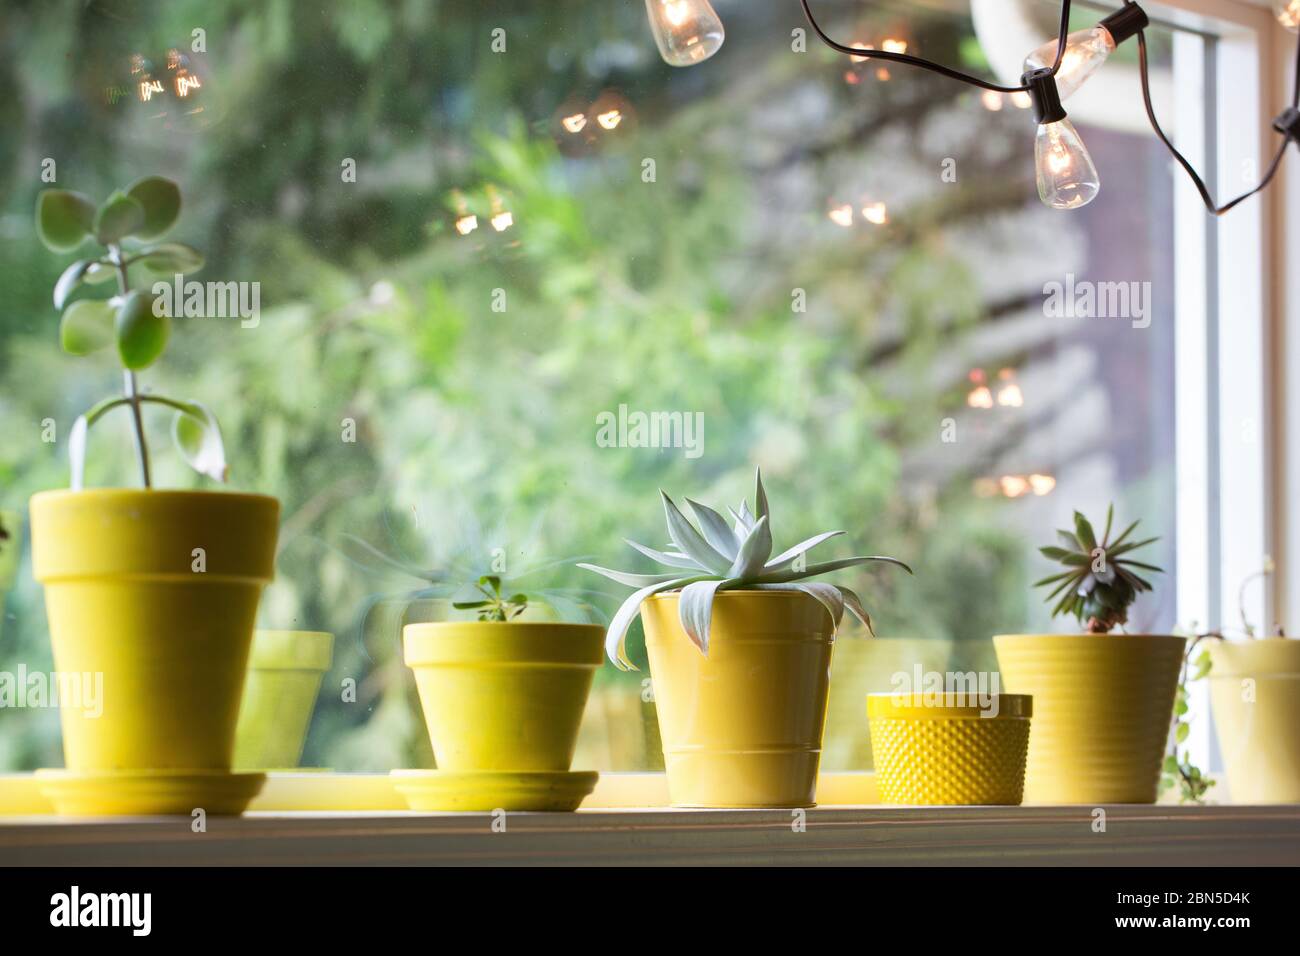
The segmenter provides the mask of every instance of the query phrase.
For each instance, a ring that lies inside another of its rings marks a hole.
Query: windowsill
[[[0,817],[0,864],[82,865],[461,864],[743,864],[1182,865],[1294,865],[1300,861],[1300,806],[1248,807],[1113,806],[1105,808],[1105,831],[1098,832],[1093,807],[912,807],[820,806],[803,814],[803,829],[792,811],[617,808],[584,809],[572,814],[509,813],[502,824],[490,814],[424,814],[391,810],[252,811],[241,818],[208,818],[206,832],[194,833],[189,817],[75,820],[46,815]]]

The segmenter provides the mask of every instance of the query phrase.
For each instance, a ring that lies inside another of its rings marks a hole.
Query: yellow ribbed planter
[[[1026,803],[1053,804],[1153,803],[1157,797],[1160,769],[1169,734],[1178,676],[1186,641],[1181,637],[1158,635],[1004,635],[993,637],[1004,686],[1009,692],[1033,696],[1033,731],[1030,738],[1024,799]]]
[[[273,578],[279,504],[274,498],[245,494],[144,490],[45,491],[31,498],[32,550],[35,577],[44,584],[55,668],[63,674],[102,675],[102,714],[98,715],[65,705],[60,710],[66,768],[71,772],[160,771],[229,771],[255,615],[262,589]]]
[[[867,695],[867,709],[878,785],[883,803],[903,805],[1018,805],[1022,801],[1033,699],[1024,695],[996,695],[986,711],[961,695],[937,695],[884,693]]]
[[[413,670],[437,765],[441,771],[567,771],[571,764],[581,719],[596,669],[603,661],[603,628],[593,625],[510,621],[506,622],[449,622],[410,624],[404,628],[404,661]]]
[[[1206,642],[1213,663],[1209,677],[1213,717],[1226,770],[1228,791],[1232,801],[1239,804],[1300,803],[1300,640],[1272,638],[1239,642]]]
[[[676,593],[650,597],[641,607],[671,800],[674,806],[730,808],[759,807],[788,808],[814,806],[827,699],[834,627],[828,612],[814,599],[798,592],[724,591],[714,600],[709,656],[703,655],[680,627]]]

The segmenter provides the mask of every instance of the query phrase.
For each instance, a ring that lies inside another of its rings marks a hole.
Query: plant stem
[[[150,462],[143,424],[137,379],[134,370],[124,369],[124,394],[130,404],[132,415],[134,435],[141,471],[143,487],[148,490],[151,486]],[[119,247],[115,245],[109,245],[110,258],[116,267],[119,291],[124,297],[130,292],[128,272]]]

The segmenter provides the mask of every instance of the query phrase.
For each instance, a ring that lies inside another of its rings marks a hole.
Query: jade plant
[[[195,471],[224,482],[227,469],[219,426],[210,411],[201,404],[141,390],[137,375],[163,355],[170,335],[171,318],[156,308],[151,294],[131,285],[132,270],[170,276],[190,273],[202,267],[204,258],[196,249],[180,243],[159,241],[179,219],[182,195],[174,181],[151,175],[109,195],[99,206],[80,193],[59,189],[42,190],[36,206],[36,231],[43,244],[52,251],[66,253],[79,249],[89,238],[100,248],[68,266],[54,285],[54,308],[62,310],[59,338],[64,352],[81,357],[114,346],[123,372],[123,394],[100,401],[75,421],[68,440],[74,490],[82,486],[88,429],[112,409],[124,409],[130,413],[143,486],[151,487],[150,457],[142,412],[146,406],[161,406],[173,412],[172,437],[182,457]],[[115,281],[117,293],[109,297],[71,299],[78,289]]]
[[[730,526],[720,513],[689,498],[685,499],[700,524],[697,530],[665,492],[660,491],[673,551],[658,551],[627,539],[628,546],[674,571],[649,574],[613,570],[585,563],[577,565],[637,590],[620,606],[606,633],[606,653],[621,670],[635,669],[625,652],[626,632],[644,601],[656,593],[680,590],[679,617],[683,630],[704,655],[708,654],[713,602],[719,590],[775,590],[804,592],[825,606],[837,629],[846,607],[874,635],[873,623],[859,596],[850,588],[805,579],[870,562],[887,562],[912,572],[903,562],[887,556],[858,556],[810,564],[806,553],[844,531],[820,532],[772,558],[773,540],[769,505],[759,470],[755,480],[755,507],[751,512],[747,500],[729,511],[734,523]]]
[[[529,599],[527,595],[521,592],[505,597],[502,592],[501,577],[494,575],[484,575],[478,580],[476,588],[482,596],[478,600],[453,602],[453,607],[459,610],[475,610],[479,621],[490,622],[506,622],[520,616],[527,608]]]
[[[1162,573],[1162,568],[1131,558],[1131,553],[1158,540],[1154,538],[1134,541],[1130,539],[1139,522],[1135,521],[1112,540],[1113,508],[1112,504],[1108,509],[1104,533],[1098,538],[1090,521],[1078,511],[1074,512],[1074,531],[1058,530],[1059,546],[1047,546],[1039,549],[1044,556],[1061,564],[1066,569],[1035,582],[1036,588],[1056,585],[1045,600],[1057,600],[1051,616],[1073,615],[1089,634],[1106,634],[1127,623],[1129,609],[1139,593],[1152,590],[1152,586],[1138,571]]]

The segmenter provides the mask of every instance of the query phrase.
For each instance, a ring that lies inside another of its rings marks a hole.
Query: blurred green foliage
[[[510,565],[578,555],[626,563],[625,537],[658,542],[657,487],[719,505],[743,498],[759,463],[783,518],[777,550],[826,527],[849,531],[837,553],[894,554],[917,569],[915,579],[866,569],[849,573],[885,635],[978,641],[1025,617],[1023,545],[961,475],[919,492],[904,470],[908,447],[933,442],[962,382],[934,383],[927,374],[932,356],[985,317],[984,293],[946,238],[966,221],[1033,202],[1024,163],[972,160],[965,184],[882,237],[845,237],[826,221],[819,181],[870,158],[892,122],[909,135],[960,92],[919,77],[908,89],[880,86],[869,107],[840,79],[844,64],[815,50],[796,63],[784,45],[798,10],[756,11],[709,69],[674,72],[655,59],[641,4],[355,0],[315,3],[191,0],[17,0],[0,11],[1,263],[7,307],[0,314],[1,506],[22,509],[31,492],[67,483],[62,439],[75,414],[117,380],[111,359],[74,361],[59,352],[49,290],[67,260],[41,250],[30,224],[44,157],[56,160],[58,185],[91,193],[154,171],[180,180],[187,203],[176,235],[210,254],[197,279],[260,281],[263,313],[255,329],[231,320],[196,319],[144,384],[210,405],[223,424],[233,487],[276,493],[284,509],[279,576],[264,600],[260,626],[330,630],[339,636],[304,762],[344,769],[382,769],[428,758],[392,615],[364,616],[375,596],[409,589],[350,559],[339,540],[348,533],[421,567],[499,547]],[[596,415],[625,403],[634,409],[703,412],[705,453],[596,446]],[[0,667],[51,667],[41,599],[27,563],[6,605]],[[189,50],[199,27],[207,49],[190,55],[204,85],[192,102],[131,97],[130,54],[143,52],[158,70],[171,46]],[[58,765],[57,717],[51,712],[0,713],[0,767]],[[574,145],[557,132],[556,117],[617,88],[626,123],[605,138]],[[794,94],[852,108],[814,144],[770,101]],[[88,484],[133,484],[131,455],[92,454]],[[606,584],[564,563],[546,586],[606,590]],[[941,21],[927,25],[928,50],[957,50],[960,33]],[[159,486],[198,485],[179,462],[157,462]],[[125,421],[104,422],[94,442],[129,449]],[[479,216],[474,233],[457,234],[458,199]],[[639,684],[605,668],[599,679],[637,695]],[[501,233],[492,228],[493,195],[515,223]],[[506,29],[507,53],[492,53],[490,30]],[[656,181],[643,182],[644,158],[655,158]],[[43,441],[44,420],[54,419],[58,441]],[[350,679],[358,686],[355,704],[339,691]],[[791,309],[800,288],[809,306]]]

